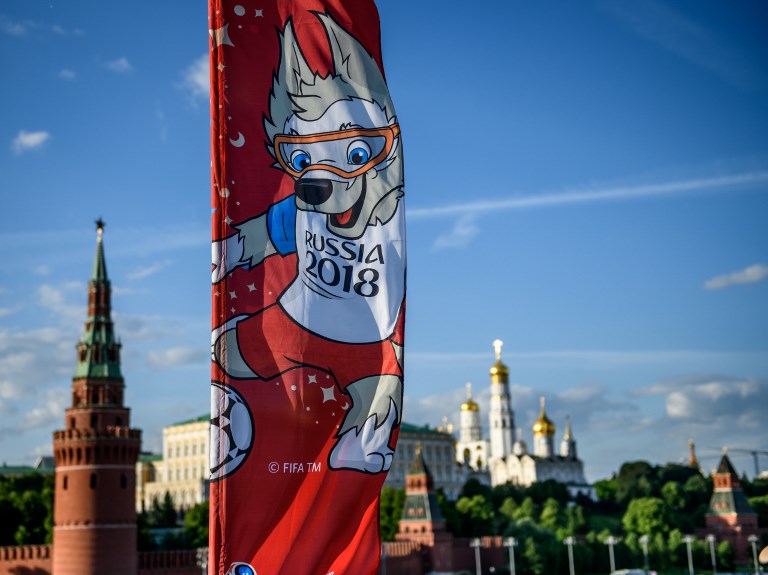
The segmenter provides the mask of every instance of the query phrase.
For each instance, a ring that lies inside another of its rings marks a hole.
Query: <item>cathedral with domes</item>
[[[494,344],[496,361],[490,369],[490,408],[488,418],[489,439],[483,438],[483,433],[480,407],[472,398],[470,384],[467,384],[467,399],[461,406],[459,428],[459,436],[456,446],[457,461],[469,467],[477,474],[487,474],[493,486],[510,483],[524,487],[551,479],[567,485],[570,491],[587,493],[591,491],[585,478],[583,462],[578,458],[570,420],[566,418],[564,433],[557,452],[555,448],[556,427],[546,414],[545,398],[540,398],[540,414],[532,427],[534,448],[530,451],[524,439],[522,428],[515,425],[509,388],[509,369],[501,360],[502,341],[496,340]]]

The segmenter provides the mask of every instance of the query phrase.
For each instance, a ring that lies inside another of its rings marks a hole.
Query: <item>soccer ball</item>
[[[210,480],[219,480],[235,472],[244,462],[251,450],[253,441],[253,419],[249,409],[243,397],[232,387],[216,382],[211,382],[210,455]]]

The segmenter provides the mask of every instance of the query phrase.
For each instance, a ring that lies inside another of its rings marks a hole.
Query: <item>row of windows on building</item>
[[[202,464],[198,466],[170,467],[167,470],[166,481],[171,481],[175,480],[177,481],[208,477],[210,471],[206,465]]]
[[[199,455],[205,455],[206,452],[207,442],[200,443],[186,444],[182,445],[176,445],[175,448],[171,446],[167,449],[166,459],[172,459],[174,456],[174,451],[176,458],[192,456],[197,456],[199,447]]]

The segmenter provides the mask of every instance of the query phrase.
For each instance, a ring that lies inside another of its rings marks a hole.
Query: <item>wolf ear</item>
[[[311,70],[304,57],[296,38],[292,23],[289,19],[284,30],[279,36],[279,41],[281,48],[281,55],[279,67],[273,78],[269,109],[269,118],[264,118],[264,126],[270,142],[274,141],[275,134],[281,133],[288,118],[295,112],[296,108],[301,109],[297,102],[297,96],[302,93],[303,86],[311,86],[315,84],[316,76]],[[269,151],[274,157],[274,148],[268,144]]]
[[[391,109],[391,104],[386,83],[377,63],[365,49],[361,43],[340,26],[327,14],[316,13],[317,17],[321,20],[327,34],[336,74],[346,82],[360,89],[361,95],[369,91],[375,100]]]
[[[283,88],[288,95],[297,95],[302,93],[302,85],[311,86],[315,84],[316,74],[311,70],[304,57],[296,38],[292,23],[289,19],[285,28],[283,36],[281,61],[280,67],[276,81],[283,82]]]

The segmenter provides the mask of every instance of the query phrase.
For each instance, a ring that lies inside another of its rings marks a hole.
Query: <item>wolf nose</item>
[[[327,179],[323,179],[307,178],[309,179],[299,178],[294,185],[294,190],[298,198],[307,203],[313,205],[317,205],[321,204],[330,198],[333,189],[333,185],[331,181]]]

